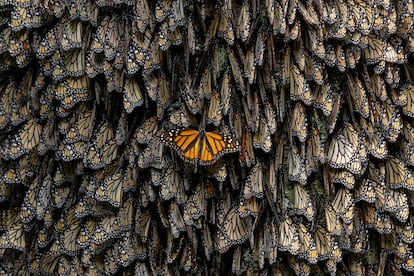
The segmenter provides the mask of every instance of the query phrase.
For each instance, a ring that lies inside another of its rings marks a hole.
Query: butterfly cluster
[[[185,274],[308,275],[328,273],[332,275],[398,275],[414,271],[414,214],[414,93],[414,0],[220,0],[0,0],[0,274],[11,275],[108,275],[112,274],[157,275]]]

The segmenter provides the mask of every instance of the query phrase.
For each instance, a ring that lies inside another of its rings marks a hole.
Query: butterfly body
[[[239,150],[239,143],[229,135],[223,135],[213,132],[199,131],[191,129],[176,129],[165,133],[161,137],[162,141],[177,151],[183,160],[193,163],[198,163],[201,165],[210,165],[216,162],[224,154],[235,152]]]

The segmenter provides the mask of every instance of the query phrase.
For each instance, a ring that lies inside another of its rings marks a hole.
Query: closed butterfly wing
[[[278,233],[278,247],[280,251],[289,251],[291,254],[296,255],[298,254],[300,247],[299,239],[298,238],[298,231],[296,226],[293,222],[291,218],[289,216],[285,216],[281,222],[280,223]]]
[[[219,229],[217,235],[216,245],[219,252],[226,252],[232,245],[244,243],[247,239],[248,231],[248,226],[245,220],[241,218],[239,212],[233,207],[227,214],[223,224]]]

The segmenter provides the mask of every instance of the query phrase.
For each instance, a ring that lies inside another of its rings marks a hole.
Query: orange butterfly
[[[176,129],[162,134],[161,140],[178,152],[181,158],[185,161],[193,163],[198,163],[201,165],[210,165],[214,163],[223,155],[229,153],[240,151],[239,143],[229,135],[223,135],[213,132],[199,131],[191,129]]]

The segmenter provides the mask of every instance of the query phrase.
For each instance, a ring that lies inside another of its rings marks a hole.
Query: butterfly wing
[[[161,138],[164,143],[165,143],[179,153],[180,157],[185,161],[188,161],[192,163],[196,163],[199,158],[201,138],[200,140],[200,134],[197,130],[193,130],[189,129],[185,130],[176,129],[163,134]]]
[[[229,135],[221,135],[217,133],[213,132],[206,132],[204,137],[205,141],[202,145],[199,164],[204,165],[210,165],[216,162],[221,156],[225,154],[239,151],[239,145],[236,140]]]

